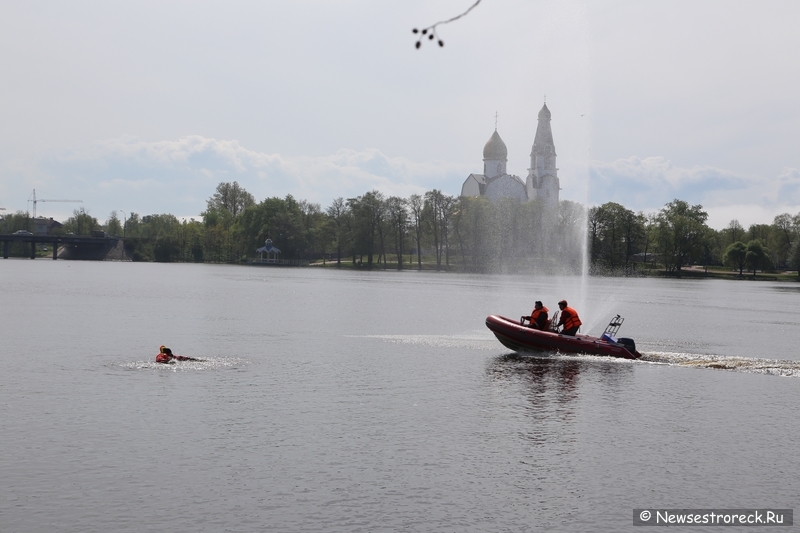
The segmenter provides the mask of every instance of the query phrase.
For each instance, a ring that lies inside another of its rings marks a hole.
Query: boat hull
[[[629,359],[637,359],[642,356],[638,351],[622,344],[610,342],[604,339],[587,335],[568,336],[553,332],[536,330],[522,325],[508,318],[496,315],[490,315],[486,320],[486,325],[503,345],[512,350],[519,352],[542,351],[556,351],[564,353],[581,353]]]

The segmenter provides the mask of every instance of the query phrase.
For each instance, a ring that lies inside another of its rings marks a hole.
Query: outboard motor
[[[633,352],[637,352],[636,351],[635,341],[631,338],[618,338],[617,341],[620,345],[621,344],[626,347],[629,351]]]
[[[623,345],[627,349],[633,353],[637,352],[634,340],[630,338],[617,338],[616,336],[624,320],[620,315],[616,315],[610,322],[606,328],[601,338],[607,341]]]

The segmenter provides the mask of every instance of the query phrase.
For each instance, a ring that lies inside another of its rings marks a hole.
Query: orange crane
[[[35,220],[36,216],[37,202],[67,202],[82,203],[82,200],[71,200],[49,199],[37,199],[35,189],[33,189],[32,196],[28,201],[33,203],[33,217]]]

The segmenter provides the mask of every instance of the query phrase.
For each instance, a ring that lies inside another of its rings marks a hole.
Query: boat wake
[[[562,354],[555,352],[544,352],[540,354],[527,353],[523,354],[513,354],[517,357],[534,357],[548,359],[587,361],[593,361],[611,364],[640,364],[667,365],[730,371],[769,375],[792,377],[800,377],[800,361],[736,357],[701,354],[661,352],[642,352],[642,358],[635,360],[616,358],[585,354]]]
[[[221,370],[237,368],[247,364],[247,360],[236,357],[210,357],[204,358],[200,361],[183,361],[166,364],[156,363],[153,361],[140,361],[119,363],[118,366],[127,370],[151,370],[176,372],[189,371]]]
[[[623,364],[658,364],[731,371],[791,377],[800,377],[800,361],[725,356],[691,353],[679,353],[660,351],[642,351],[641,359],[633,360],[584,354],[561,354],[557,352],[526,353],[517,355],[521,357],[528,357],[570,359]],[[498,344],[494,335],[488,336],[476,331],[474,334],[452,335],[348,335],[348,337],[377,339],[392,343],[424,346],[438,348],[454,348],[496,352],[505,349]]]
[[[793,377],[800,377],[800,361],[740,357],[700,354],[660,352],[642,352],[643,356],[640,361],[644,362],[666,364],[678,366],[724,370],[770,375]]]
[[[472,349],[486,351],[496,351],[498,347],[497,342],[494,336],[488,336],[480,332],[480,333],[461,335],[353,335],[347,337],[368,338],[378,339],[397,344],[407,344],[434,347]]]

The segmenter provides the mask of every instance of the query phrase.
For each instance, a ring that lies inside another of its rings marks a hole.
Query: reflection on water
[[[592,374],[592,379],[613,387],[619,386],[621,374],[630,374],[633,369],[628,360],[579,355],[565,355],[537,356],[512,353],[492,359],[487,369],[487,374],[496,380],[525,384],[534,396],[547,398],[560,403],[567,403],[577,399],[580,374]]]
[[[526,422],[520,425],[519,437],[536,446],[546,446],[550,449],[565,451],[579,439],[577,424],[582,412],[582,402],[589,401],[597,395],[597,386],[601,391],[601,395],[614,394],[628,385],[633,376],[633,366],[629,364],[617,364],[615,359],[579,356],[564,356],[558,355],[537,357],[528,355],[508,354],[490,359],[486,368],[487,377],[499,393],[505,396],[507,404],[518,407],[518,413]]]
[[[781,285],[771,286],[772,290],[779,292],[790,293],[795,293],[800,292],[800,285],[796,285]]]
[[[487,369],[488,374],[493,380],[521,383],[527,386],[531,399],[553,400],[559,403],[567,403],[576,399],[576,392],[577,382],[580,371],[580,363],[576,361],[557,357],[534,357],[515,354],[509,354],[492,359]]]

